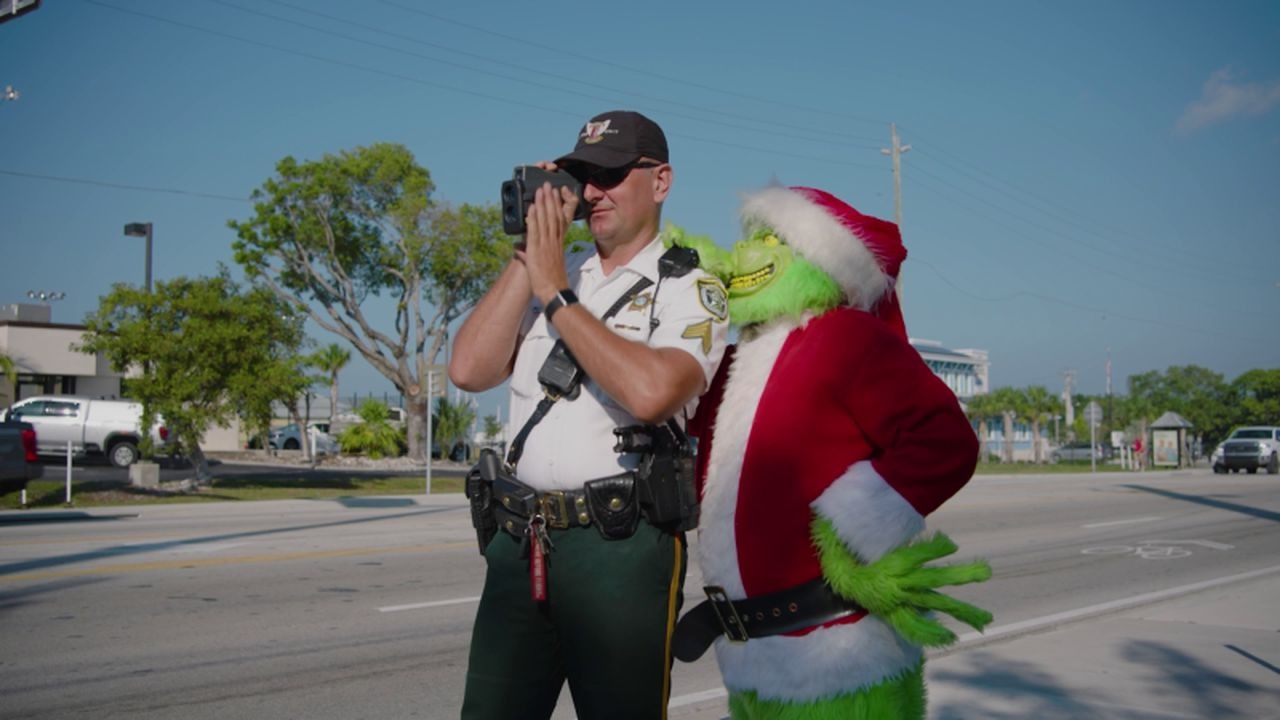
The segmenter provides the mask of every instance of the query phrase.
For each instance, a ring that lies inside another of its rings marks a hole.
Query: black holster
[[[486,448],[481,450],[478,461],[469,471],[464,481],[464,493],[470,504],[472,523],[476,533],[479,551],[483,555],[488,545],[497,533],[498,525],[494,510],[493,482],[501,473],[501,462],[494,450]]]
[[[628,426],[614,431],[619,440],[614,449],[619,452],[641,452],[641,460],[635,472],[639,502],[645,518],[656,527],[672,532],[684,532],[696,528],[699,522],[700,508],[695,482],[694,453],[687,437],[677,426],[670,422],[667,426]]]

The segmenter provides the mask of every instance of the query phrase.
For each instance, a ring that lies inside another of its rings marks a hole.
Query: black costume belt
[[[782,634],[817,626],[865,611],[861,606],[835,593],[822,578],[770,594],[741,600],[730,600],[722,587],[708,586],[703,589],[709,598],[684,615],[678,622],[673,639],[674,656],[684,662],[696,661],[720,635],[725,635],[733,642],[744,642],[750,639]]]

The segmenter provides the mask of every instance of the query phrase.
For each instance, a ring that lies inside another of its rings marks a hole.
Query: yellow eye
[[[762,240],[763,244],[767,247],[777,247],[782,244],[779,238],[774,234],[771,233],[764,236]]]

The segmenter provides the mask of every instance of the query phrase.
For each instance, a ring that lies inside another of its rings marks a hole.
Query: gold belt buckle
[[[557,529],[567,529],[569,525],[568,508],[565,493],[557,490],[543,493],[538,499],[537,503],[539,510],[546,520],[548,526]]]

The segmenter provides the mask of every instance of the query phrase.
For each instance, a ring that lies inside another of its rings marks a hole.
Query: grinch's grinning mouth
[[[766,283],[772,276],[775,272],[776,268],[775,264],[771,264],[759,270],[743,275],[735,276],[730,279],[729,286],[729,290],[742,290],[751,289]]]

